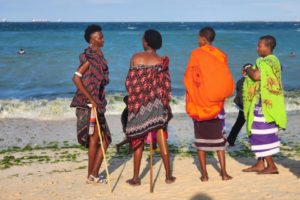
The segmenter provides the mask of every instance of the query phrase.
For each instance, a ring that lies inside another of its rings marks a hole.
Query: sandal
[[[99,183],[100,182],[100,178],[98,177],[96,177],[92,175],[91,175],[87,178],[86,183],[88,184]]]
[[[86,183],[89,184],[96,183],[107,184],[107,179],[102,176],[98,175],[100,176],[96,177],[92,175],[90,175],[87,179]]]

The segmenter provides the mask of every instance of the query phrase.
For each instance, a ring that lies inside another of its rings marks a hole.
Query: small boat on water
[[[130,30],[135,30],[137,28],[133,26],[131,26],[126,27]]]
[[[46,19],[39,19],[33,18],[32,21],[34,23],[41,23],[50,22]]]

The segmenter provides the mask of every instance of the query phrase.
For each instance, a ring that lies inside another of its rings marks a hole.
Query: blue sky
[[[5,18],[9,21],[30,21],[34,18],[41,19],[47,19],[53,22],[60,18],[64,21],[76,21],[80,22],[89,21],[87,22],[96,21],[102,22],[105,21],[195,21],[300,21],[300,0],[204,0],[136,0],[46,0],[0,0],[0,19]]]

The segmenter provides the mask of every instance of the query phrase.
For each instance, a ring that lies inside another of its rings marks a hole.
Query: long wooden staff
[[[110,191],[112,194],[112,189],[110,181],[109,171],[108,170],[108,166],[106,158],[106,156],[103,144],[103,140],[101,132],[102,132],[101,129],[98,118],[98,116],[96,108],[95,107],[93,108],[96,116],[96,121],[98,129],[98,132],[100,140],[101,147],[103,155],[103,157],[105,165],[107,178]]]
[[[162,153],[165,155],[167,155],[166,145],[164,133],[163,129],[162,128],[159,130],[161,134],[160,134],[162,145],[162,149],[160,150],[164,152]]]
[[[153,193],[153,160],[152,156],[153,152],[152,143],[152,132],[148,133],[150,134],[150,193]]]

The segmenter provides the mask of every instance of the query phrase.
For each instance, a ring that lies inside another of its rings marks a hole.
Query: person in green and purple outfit
[[[260,174],[278,174],[278,170],[271,156],[280,152],[280,141],[278,135],[278,130],[286,128],[287,118],[284,99],[284,92],[281,79],[281,65],[279,60],[273,53],[273,51],[276,46],[276,40],[272,35],[261,36],[258,42],[257,50],[259,57],[253,67],[249,66],[245,70],[247,74],[243,87],[243,93],[244,113],[247,124],[247,131],[250,138],[251,149],[258,159],[256,164],[242,171],[247,172],[257,172]],[[265,167],[265,160],[267,164]]]

